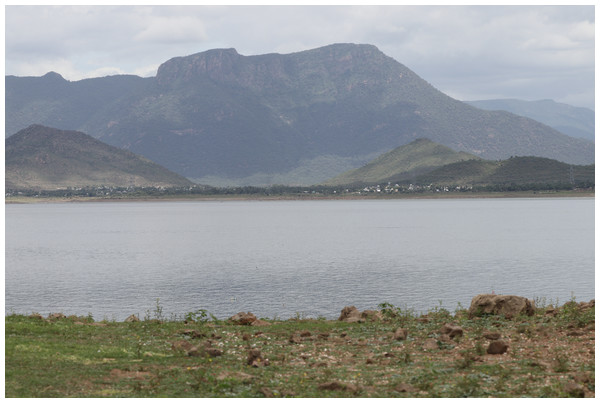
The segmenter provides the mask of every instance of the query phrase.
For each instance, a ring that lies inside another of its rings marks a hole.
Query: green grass
[[[92,318],[71,317],[55,320],[13,314],[5,317],[5,397],[359,397],[568,397],[572,391],[566,387],[569,382],[577,382],[588,397],[594,395],[594,308],[583,310],[568,302],[552,315],[539,307],[534,317],[522,317],[511,321],[495,316],[470,318],[462,308],[453,313],[436,307],[423,317],[385,303],[380,306],[384,320],[356,323],[319,319],[269,320],[270,326],[240,326],[227,321],[209,320],[205,312],[193,313],[198,322],[186,323],[182,320],[163,321],[148,318],[139,322],[94,322]],[[488,331],[500,332],[510,346],[506,354],[494,356],[485,353],[488,342],[483,336]],[[191,356],[173,345],[184,341],[199,346],[200,351],[210,348],[221,351],[222,355]],[[464,329],[463,337],[453,340],[440,340],[440,328],[446,323],[455,323]],[[255,367],[247,364],[250,350],[258,350],[262,358]],[[407,340],[394,340],[393,333],[399,326],[408,330]],[[438,348],[426,351],[422,346],[428,338],[436,339]]]

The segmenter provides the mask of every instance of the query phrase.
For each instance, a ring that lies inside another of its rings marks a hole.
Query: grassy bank
[[[230,321],[208,320],[204,311],[187,314],[187,320],[164,320],[158,308],[153,317],[136,322],[96,322],[90,317],[51,317],[11,315],[5,317],[5,397],[371,397],[542,397],[595,396],[595,348],[594,307],[583,308],[573,301],[559,308],[538,307],[534,316],[523,316],[509,320],[499,316],[470,317],[465,310],[448,311],[442,308],[434,309],[425,315],[418,316],[387,304],[381,304],[380,318],[373,317],[363,323],[298,318],[281,321],[267,319],[250,325],[240,325]],[[497,336],[508,343],[508,350],[502,354],[488,354],[487,347]],[[451,323],[461,328],[463,334],[453,337],[443,334],[442,326]],[[396,331],[400,328],[407,330],[405,335]]]

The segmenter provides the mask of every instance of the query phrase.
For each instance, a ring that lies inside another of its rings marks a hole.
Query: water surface
[[[121,320],[133,313],[143,316],[154,316],[157,297],[166,317],[204,309],[222,319],[240,311],[250,311],[265,318],[302,316],[335,318],[346,304],[362,309],[375,309],[379,303],[385,302],[423,312],[441,304],[452,311],[460,304],[466,308],[475,294],[493,292],[564,302],[575,296],[578,301],[594,299],[594,199],[533,199],[381,200],[174,202],[147,202],[5,205],[5,311],[21,313],[58,312]]]

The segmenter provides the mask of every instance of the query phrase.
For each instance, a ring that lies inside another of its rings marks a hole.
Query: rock
[[[398,328],[394,333],[393,337],[394,339],[399,341],[402,340],[406,340],[407,338],[408,333],[407,329],[402,328]]]
[[[458,336],[458,337],[462,337],[463,335],[463,329],[459,326],[451,324],[444,324],[440,330],[441,335],[442,334],[446,334],[452,339]]]
[[[337,381],[332,381],[330,382],[323,383],[319,385],[318,384],[318,389],[323,390],[328,390],[332,391],[339,390],[347,390],[355,392],[357,391],[357,389],[356,385],[348,383],[345,383]]]
[[[203,338],[207,336],[203,333],[195,329],[184,329],[178,332],[178,333],[189,337],[193,339]]]
[[[447,334],[441,334],[439,338],[438,339],[439,341],[444,342],[446,343],[451,341],[451,339],[449,335]]]
[[[490,354],[503,354],[507,351],[509,346],[508,343],[502,340],[495,340],[490,343],[487,349],[487,353]]]
[[[395,390],[402,393],[410,392],[414,392],[419,390],[414,387],[408,384],[402,383],[393,388]]]
[[[204,351],[206,354],[207,355],[211,357],[217,357],[223,355],[223,351],[219,349],[213,348],[205,348]]]
[[[581,398],[585,397],[585,390],[583,386],[575,382],[571,381],[565,385],[565,391],[568,396],[572,397]]]
[[[49,320],[58,320],[66,318],[66,317],[64,314],[60,313],[52,313],[46,318]]]
[[[510,295],[480,294],[473,298],[468,312],[470,317],[476,316],[480,316],[485,314],[502,315],[508,318],[512,318],[521,314],[525,314],[531,317],[534,313],[534,303],[526,298],[518,296]]]
[[[43,318],[43,316],[41,314],[37,313],[33,313],[27,317],[29,317],[29,318],[33,319],[37,319],[42,320]]]
[[[423,345],[423,348],[427,350],[435,350],[439,349],[439,346],[436,340],[430,338],[426,340]]]
[[[379,321],[383,320],[383,316],[380,311],[372,310],[366,310],[361,313],[361,318],[366,320],[367,321]]]
[[[125,320],[125,322],[131,323],[132,322],[139,322],[140,320],[137,316],[132,314],[133,315],[128,316]]]
[[[257,319],[249,324],[252,326],[269,326],[272,324],[268,322],[260,319]]]
[[[340,317],[337,319],[340,321],[349,322],[347,323],[361,322],[365,320],[361,317],[361,313],[356,307],[352,306],[347,306],[342,309]]]
[[[496,332],[487,332],[483,334],[483,337],[489,340],[496,340],[500,339],[501,335],[500,333]]]
[[[289,342],[293,344],[301,344],[302,342],[302,338],[297,334],[292,334],[289,339]]]
[[[228,319],[240,325],[251,325],[252,323],[253,322],[257,320],[256,316],[250,312],[244,313],[246,312],[240,312]]]
[[[175,340],[177,341],[173,342],[171,346],[172,350],[179,351],[187,352],[196,347],[191,343],[185,340]]]
[[[257,349],[253,349],[249,351],[247,361],[247,365],[254,367],[264,366],[268,366],[270,364],[269,363],[268,359],[264,359],[262,356],[261,351]]]
[[[308,337],[312,337],[310,336],[312,335],[310,331],[303,331],[300,333],[300,337],[304,338]]]

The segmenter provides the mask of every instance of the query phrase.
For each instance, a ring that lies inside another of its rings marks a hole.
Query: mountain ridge
[[[356,169],[371,155],[383,153],[422,137],[456,150],[491,159],[507,158],[512,155],[537,155],[575,163],[586,163],[594,160],[594,148],[591,142],[571,138],[541,123],[505,112],[484,111],[451,98],[436,89],[405,66],[384,54],[372,45],[336,44],[289,54],[241,55],[234,49],[218,49],[170,59],[160,66],[155,77],[116,76],[72,82],[37,78],[6,77],[6,131],[34,123],[84,132],[109,144],[144,156],[196,182],[217,185],[221,182],[258,185],[281,184],[313,184],[346,171],[349,163]],[[333,163],[322,164],[324,155]],[[326,164],[326,171],[316,174]]]

